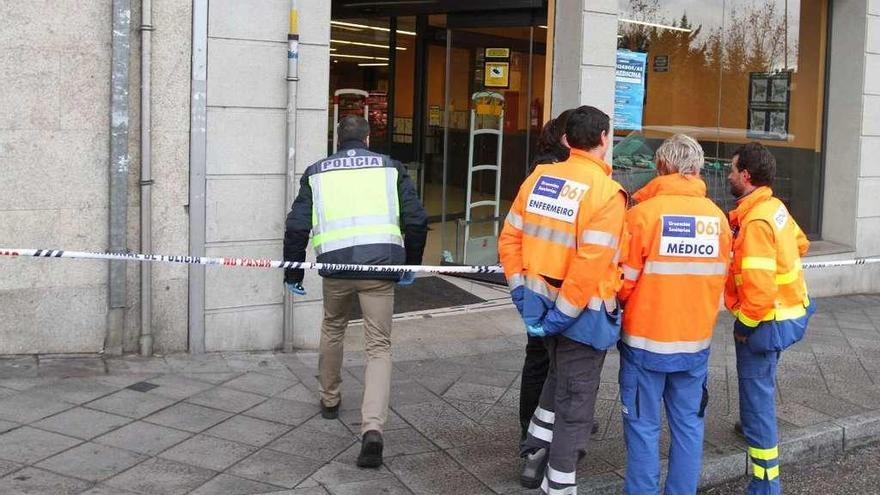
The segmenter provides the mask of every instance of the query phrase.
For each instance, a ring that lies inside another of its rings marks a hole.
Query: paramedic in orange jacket
[[[627,213],[628,250],[623,260],[624,284],[618,296],[624,307],[622,336],[619,345],[621,360],[619,376],[624,432],[627,449],[625,493],[633,495],[660,494],[660,460],[661,402],[665,405],[671,436],[668,474],[664,490],[667,495],[691,495],[696,493],[701,467],[704,425],[703,418],[707,402],[707,380],[710,345],[730,259],[731,233],[725,214],[706,196],[707,187],[699,175],[705,157],[701,146],[692,138],[679,134],[668,139],[656,150],[655,161],[660,175],[633,196],[639,203]]]
[[[733,261],[725,292],[725,304],[736,318],[734,329],[739,390],[741,428],[747,442],[752,474],[747,493],[751,495],[774,495],[780,493],[777,427],[775,409],[775,379],[780,352],[803,338],[810,317],[815,310],[808,297],[801,262],[809,247],[808,240],[783,203],[774,196],[770,187],[775,177],[776,164],[773,155],[760,143],[750,143],[739,148],[734,154],[729,181],[732,193],[737,199],[738,207],[730,213],[730,222],[734,230]]]
[[[550,359],[550,370],[521,452],[527,459],[521,478],[523,486],[534,488],[540,485],[544,493],[557,493],[575,488],[575,467],[579,457],[586,449],[605,352],[619,339],[620,314],[615,297],[621,283],[618,259],[626,206],[626,196],[619,184],[611,179],[611,166],[603,160],[611,142],[609,116],[594,107],[584,106],[572,111],[566,126],[565,142],[571,149],[569,160],[551,165],[539,165],[522,185],[508,215],[499,240],[499,257],[510,287],[512,299],[527,325],[529,335],[544,337]]]

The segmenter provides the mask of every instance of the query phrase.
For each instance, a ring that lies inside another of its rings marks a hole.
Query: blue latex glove
[[[512,290],[510,293],[512,301],[520,314],[522,314],[523,310],[524,292],[524,288],[521,286]]]
[[[306,291],[301,283],[287,283],[286,285],[289,292],[293,295],[297,295],[304,296],[306,295]]]
[[[529,336],[536,337],[545,337],[546,334],[541,323],[536,325],[527,325],[527,332]]]
[[[409,286],[413,284],[415,280],[415,276],[414,272],[408,271],[402,273],[401,277],[398,282],[398,285],[403,286]]]

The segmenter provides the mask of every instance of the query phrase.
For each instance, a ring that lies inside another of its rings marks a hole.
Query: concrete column
[[[208,22],[207,139],[206,162],[206,255],[211,256],[241,256],[276,259],[281,258],[285,216],[290,207],[286,200],[287,162],[285,139],[287,99],[287,41],[290,0],[266,0],[254,3],[235,0],[211,0]],[[280,271],[240,270],[208,270],[205,283],[205,349],[209,351],[281,349],[285,320],[284,301],[286,296]],[[330,3],[323,0],[301,0],[298,5],[300,33],[299,76],[301,81],[297,103],[296,183],[307,166],[325,155],[329,77],[329,37]],[[311,273],[305,283],[310,298],[297,299],[292,309],[297,347],[316,347],[321,288]]]
[[[848,246],[852,250],[829,258],[845,258],[880,255],[880,166],[877,159],[880,148],[880,42],[880,0],[835,0],[832,4],[830,52],[830,71],[826,91],[828,96],[827,137],[825,165],[822,234],[823,239]],[[807,280],[813,295],[828,295],[880,291],[880,265],[807,271]]]
[[[566,109],[582,105],[592,105],[604,111],[613,117],[617,38],[617,0],[578,0],[574,1],[560,1],[556,2],[554,54],[552,113],[554,117]]]
[[[880,0],[871,0],[868,4],[868,10],[866,18],[866,31],[864,85],[864,107],[862,115],[862,127],[860,147],[860,159],[857,218],[856,223],[856,249],[860,256],[873,256],[880,255]],[[874,289],[880,288],[880,281],[875,276]]]

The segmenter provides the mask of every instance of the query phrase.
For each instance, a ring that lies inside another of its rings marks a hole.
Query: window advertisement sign
[[[642,129],[645,94],[645,76],[647,61],[647,54],[625,50],[617,50],[615,94],[614,125],[616,129],[634,130],[638,131]]]

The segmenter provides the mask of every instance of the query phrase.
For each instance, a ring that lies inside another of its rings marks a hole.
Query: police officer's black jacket
[[[318,256],[317,262],[381,265],[421,264],[427,233],[427,215],[418,197],[414,186],[402,164],[392,158],[369,151],[364,142],[348,141],[341,144],[337,153],[308,167],[301,179],[298,194],[287,217],[284,241],[284,261],[305,261],[306,249],[312,227],[313,197],[309,177],[315,174],[325,160],[353,156],[348,153],[353,150],[357,156],[377,156],[381,158],[384,166],[397,168],[398,174],[397,189],[400,208],[401,231],[404,238],[404,247],[393,244],[375,244],[355,246],[331,251]],[[380,279],[399,280],[401,273],[323,271],[319,272],[324,277],[356,279]],[[302,282],[304,271],[287,269],[285,273],[285,283]]]

